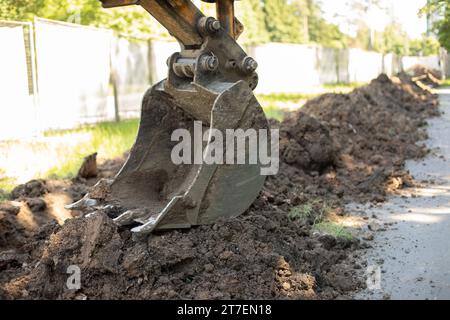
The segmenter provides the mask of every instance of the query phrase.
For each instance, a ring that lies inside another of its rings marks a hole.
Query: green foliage
[[[326,21],[323,17],[323,13],[317,1],[307,0],[307,6],[308,37],[310,42],[317,43],[322,45],[326,47],[335,48],[343,48],[348,46],[348,36],[342,33],[337,25],[332,24]]]
[[[369,50],[370,48],[370,31],[366,24],[362,24],[358,27],[357,32],[355,37],[351,39],[351,47],[358,48],[365,50]]]
[[[417,39],[410,42],[410,46],[409,50],[410,55],[419,56],[424,56],[435,55],[439,54],[440,46],[440,45],[439,41],[432,37],[429,37],[425,36],[421,39]]]
[[[263,8],[263,2],[259,0],[247,0],[238,2],[237,11],[237,15],[244,25],[244,32],[240,39],[243,43],[250,44],[257,44],[264,43],[269,41],[269,33],[266,28],[265,23],[265,14]]]
[[[304,20],[306,15],[307,8],[303,0],[288,1],[286,0],[265,0],[264,13],[265,11],[265,20],[267,29],[270,35],[270,40],[274,42],[301,43],[306,42],[307,32],[305,26],[306,24]]]
[[[119,8],[103,9],[99,0],[73,0],[69,1],[53,0],[0,0],[0,19],[8,20],[31,21],[36,16],[44,18],[62,21],[71,22],[100,27],[110,28],[118,32],[139,37],[147,37],[151,35],[154,37],[169,37],[164,28],[144,10],[137,6],[132,6]]]
[[[374,49],[379,52],[384,53],[394,53],[398,55],[426,56],[431,55],[435,55],[439,53],[440,45],[438,41],[432,37],[424,36],[419,39],[410,39],[408,35],[399,24],[395,23],[388,25],[382,33],[376,33],[375,36]]]
[[[309,31],[310,37],[310,41],[316,43],[323,45],[324,47],[335,48],[344,48],[348,47],[349,37],[342,33],[337,25],[329,23],[324,19],[320,17],[311,20]]]
[[[410,40],[397,24],[389,25],[384,32],[377,33],[369,28],[364,18],[371,8],[377,7],[381,9],[380,0],[348,0],[348,7],[354,15],[349,15],[347,22],[358,30],[354,39],[341,32],[338,26],[330,23],[324,19],[319,0],[246,0],[236,2],[236,14],[245,27],[245,31],[240,40],[244,44],[258,44],[270,41],[292,43],[316,43],[325,47],[338,48],[355,47],[368,50],[373,49],[385,53],[391,52],[399,54],[425,55],[434,54],[438,51],[437,43],[432,38],[426,37],[416,40]],[[131,6],[109,9],[103,9],[99,0],[0,0],[0,19],[26,21],[31,21],[34,16],[95,26],[109,28],[121,33],[138,37],[163,38],[169,37],[167,31],[153,18],[144,10],[138,6]],[[424,13],[439,13],[443,18],[435,25],[441,44],[450,49],[450,5],[448,0],[431,0],[430,5],[423,9]],[[208,15],[214,15],[214,5],[202,3],[202,9],[206,9]]]
[[[46,0],[36,0],[32,1],[24,0],[0,0],[0,19],[7,20],[30,20],[33,18],[34,14],[41,13],[46,9]]]
[[[437,33],[439,41],[442,46],[448,50],[450,50],[450,1],[446,0],[430,0],[427,5],[421,11],[422,14],[434,15],[432,16],[441,18],[437,20],[434,25],[434,31]]]
[[[403,31],[401,25],[395,24],[397,23],[392,23],[386,27],[384,31],[376,37],[375,46],[375,50],[384,53],[394,53],[400,55],[407,55],[409,52],[409,44],[410,40],[406,32]]]

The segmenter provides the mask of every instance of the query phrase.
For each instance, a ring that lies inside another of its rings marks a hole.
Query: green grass
[[[288,218],[293,221],[300,219],[306,219],[314,217],[314,224],[322,222],[325,217],[329,214],[332,209],[331,205],[325,201],[318,199],[312,199],[306,203],[292,208],[291,209],[288,214]]]
[[[322,233],[331,235],[339,238],[352,239],[353,235],[349,229],[334,222],[328,221],[327,218],[333,209],[332,205],[325,201],[318,199],[313,199],[304,204],[294,207],[290,210],[288,214],[288,218],[292,221],[299,220],[308,220],[313,218],[313,230]]]
[[[279,121],[282,122],[289,112],[289,110],[282,108],[277,107],[272,105],[273,106],[264,107],[263,109],[265,114],[268,119],[274,119]]]
[[[111,159],[121,156],[132,147],[136,136],[139,120],[126,120],[119,122],[107,122],[89,126],[85,126],[77,129],[60,131],[50,131],[45,133],[45,136],[56,136],[63,137],[75,134],[86,134],[90,136],[88,143],[79,143],[76,147],[68,150],[63,144],[58,152],[59,165],[52,168],[45,173],[41,178],[69,178],[74,176],[77,172],[82,163],[84,157],[90,154],[98,152],[98,159]]]
[[[10,177],[6,176],[6,171],[2,168],[0,168],[0,201],[2,201],[8,199],[9,195],[9,194],[13,189],[16,186],[15,179]]]
[[[342,238],[350,240],[353,239],[353,235],[349,230],[349,229],[336,223],[325,221],[314,225],[313,229],[321,233],[328,234],[334,236],[338,238]]]
[[[308,100],[317,96],[317,94],[313,94],[295,93],[290,94],[276,93],[277,94],[257,95],[257,99],[263,107],[265,113],[268,118],[276,119],[281,122],[290,111],[290,110],[294,109],[299,108]]]
[[[441,82],[440,87],[450,87],[450,79],[446,79]]]
[[[261,101],[268,103],[279,103],[297,101],[299,102],[304,100],[308,100],[317,96],[317,94],[295,93],[275,93],[271,94],[263,94],[257,95],[258,100]]]
[[[328,91],[333,92],[348,92],[359,87],[366,85],[366,83],[362,82],[343,83],[341,82],[342,83],[338,83],[326,84],[322,86]]]
[[[312,216],[314,209],[313,205],[310,203],[308,203],[303,205],[292,208],[288,214],[289,219],[291,220],[306,219]]]
[[[17,158],[10,154],[16,167],[0,169],[0,200],[5,199],[17,184],[25,182],[10,172],[23,172],[24,168],[31,168],[31,175],[26,178],[58,179],[71,178],[76,175],[85,157],[97,151],[99,160],[112,159],[121,156],[132,147],[136,136],[139,120],[135,120],[126,120],[119,122],[111,122],[85,126],[71,130],[51,131],[45,132],[44,136],[31,141],[10,142],[3,145],[0,152],[7,152],[12,150],[25,149],[29,151],[26,157]]]

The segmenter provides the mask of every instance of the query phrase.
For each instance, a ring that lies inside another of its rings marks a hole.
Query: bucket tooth
[[[143,209],[135,209],[133,210],[128,210],[117,217],[117,218],[113,219],[113,220],[117,225],[122,226],[129,225],[135,223],[137,219],[141,218],[147,215],[149,215],[148,214],[147,210]]]
[[[94,199],[89,198],[89,196],[87,195],[81,199],[71,204],[67,205],[64,206],[65,209],[72,210],[78,210],[87,209],[87,208],[96,206],[98,203],[98,201]]]

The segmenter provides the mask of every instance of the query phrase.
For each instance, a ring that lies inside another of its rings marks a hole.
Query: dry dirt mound
[[[403,82],[398,78],[390,79],[384,74],[366,86],[359,88],[348,94],[326,94],[310,101],[299,111],[281,125],[287,133],[281,141],[281,149],[285,162],[301,168],[314,170],[314,166],[304,166],[302,152],[297,152],[296,164],[291,159],[292,150],[302,150],[295,139],[290,138],[293,132],[298,132],[297,139],[303,141],[307,150],[315,150],[309,146],[311,139],[307,135],[312,135],[316,151],[306,153],[312,157],[317,153],[321,158],[315,161],[315,170],[321,170],[316,176],[319,181],[310,185],[322,186],[332,193],[353,199],[382,201],[390,184],[394,178],[399,186],[411,183],[407,173],[402,170],[405,159],[425,156],[427,149],[423,146],[415,143],[426,138],[425,127],[427,117],[439,115],[436,96],[417,87],[408,77],[408,82]],[[314,129],[305,135],[304,130],[308,131],[309,127]]]
[[[313,225],[323,213],[320,206],[312,206],[307,215],[292,217],[291,213],[300,206],[316,201],[331,200],[336,211],[344,200],[371,200],[382,201],[386,193],[410,182],[408,174],[403,171],[404,159],[423,156],[426,152],[424,147],[417,146],[416,142],[426,137],[422,128],[427,117],[437,115],[437,99],[406,75],[392,80],[382,75],[370,84],[347,95],[325,95],[311,101],[301,110],[282,123],[272,123],[281,129],[281,161],[279,174],[269,178],[261,195],[245,214],[237,218],[187,230],[158,233],[135,242],[127,229],[117,229],[109,217],[118,213],[103,211],[93,216],[68,220],[62,227],[54,223],[46,225],[15,247],[0,250],[0,297],[13,299],[26,298],[130,298],[143,299],[180,298],[259,299],[276,298],[331,298],[344,297],[364,284],[357,278],[363,267],[355,261],[360,246],[365,244],[355,238],[336,237],[315,232]],[[66,289],[67,267],[75,264],[81,268],[82,289],[74,292]],[[79,180],[65,192],[79,198],[90,181]],[[118,166],[109,163],[105,172],[105,176],[112,175]],[[14,215],[14,209],[11,210],[4,215]]]
[[[244,298],[249,299],[334,297],[347,291],[357,289],[360,283],[346,276],[354,267],[355,262],[347,258],[346,250],[354,249],[358,240],[332,240],[322,237],[310,238],[309,227],[289,221],[283,211],[269,210],[256,213],[249,213],[246,217],[180,232],[176,231],[153,235],[143,242],[135,243],[127,230],[120,231],[104,213],[83,219],[79,218],[68,221],[61,230],[51,236],[38,265],[29,267],[29,272],[3,287],[13,297],[22,297],[24,288],[29,296],[47,298],[72,298],[82,294],[91,299],[100,298],[109,298],[165,299],[170,298],[193,299],[217,298],[224,299]],[[68,265],[80,265],[84,289],[76,293],[65,289]]]

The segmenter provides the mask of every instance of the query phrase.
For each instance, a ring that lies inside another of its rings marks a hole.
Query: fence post
[[[147,54],[149,73],[149,81],[151,85],[154,85],[157,80],[158,77],[156,67],[156,62],[154,50],[154,46],[152,40],[153,39],[148,39],[147,43],[148,49],[148,56]]]
[[[110,83],[112,87],[113,91],[114,109],[115,122],[120,122],[120,108],[119,97],[117,81],[117,74],[115,64],[115,51],[116,47],[115,45],[117,40],[114,36],[111,38],[110,55]]]
[[[340,49],[337,48],[335,49],[334,50],[335,63],[336,69],[336,81],[338,84],[341,83],[340,76],[340,66],[339,62],[340,58]]]
[[[447,76],[448,66],[448,54],[446,49],[444,48],[440,48],[439,55],[439,63],[441,71],[442,80],[445,80]]]

